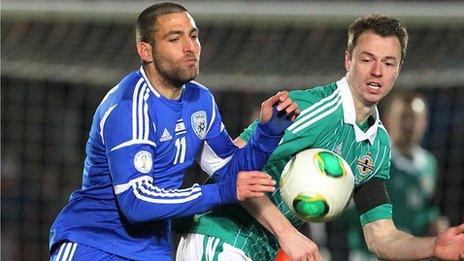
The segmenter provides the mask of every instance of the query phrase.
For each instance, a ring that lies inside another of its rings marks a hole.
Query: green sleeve
[[[309,90],[298,90],[290,91],[289,95],[293,101],[297,103],[299,107],[302,111],[321,99],[321,98]],[[306,146],[305,144],[302,148],[296,148],[294,144],[298,144],[300,139],[310,139],[306,136],[317,137],[317,135],[309,135],[306,133],[302,136],[297,136],[286,130],[282,143],[278,146],[284,145],[282,151],[288,153],[282,153],[287,155],[294,154],[296,150],[305,148],[309,146],[308,142],[305,142]],[[257,119],[248,127],[241,133],[239,137],[246,142],[248,142],[255,130],[258,123],[259,123],[259,119]],[[319,130],[314,130],[315,132]],[[300,145],[296,147],[301,147]]]
[[[390,204],[384,204],[379,206],[378,206],[369,210],[361,215],[360,218],[361,225],[363,226],[368,223],[373,222],[380,219],[392,219],[392,205]]]
[[[239,137],[240,138],[246,142],[248,143],[249,140],[253,134],[256,128],[259,121],[259,119],[257,119],[240,134]]]
[[[391,158],[391,149],[388,134],[381,129],[378,134],[382,144],[387,151],[385,155],[385,159],[383,159],[378,172],[375,175],[375,177],[385,180],[391,179],[390,178]]]

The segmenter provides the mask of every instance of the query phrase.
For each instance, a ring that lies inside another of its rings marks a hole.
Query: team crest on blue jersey
[[[191,122],[192,128],[197,136],[202,140],[203,140],[206,134],[206,127],[207,123],[206,116],[206,112],[204,111],[198,111],[194,113],[193,113],[191,117]]]
[[[372,154],[368,153],[367,154],[357,159],[357,166],[359,173],[363,176],[365,176],[371,173],[374,169],[374,163],[372,160],[371,155]]]
[[[150,152],[143,150],[137,153],[134,158],[134,166],[136,169],[138,171],[142,173],[147,173],[151,171],[153,163],[152,156]]]

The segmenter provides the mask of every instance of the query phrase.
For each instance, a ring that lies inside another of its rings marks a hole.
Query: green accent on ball
[[[318,196],[316,199],[311,197],[306,197],[298,196],[293,202],[293,206],[296,212],[300,215],[307,218],[314,218],[321,217],[328,213],[329,208],[325,201],[326,200],[320,199]]]
[[[335,154],[331,152],[319,152],[318,154],[317,161],[319,169],[328,175],[328,176],[337,178],[343,176],[344,172],[343,164],[339,157]]]

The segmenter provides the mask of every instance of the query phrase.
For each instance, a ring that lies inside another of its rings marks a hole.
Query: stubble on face
[[[156,52],[154,46],[153,51],[154,62],[154,66],[160,77],[163,82],[168,86],[172,86],[177,88],[181,88],[184,84],[193,80],[199,75],[199,58],[196,58],[194,54],[187,55],[181,59],[177,60],[173,60],[172,58],[166,57]],[[197,60],[193,66],[188,66],[182,67],[182,59],[194,58]]]
[[[152,44],[152,48],[153,66],[158,77],[158,81],[163,85],[167,87],[180,88],[186,83],[196,78],[199,74],[199,64],[201,49],[201,45],[198,38],[198,30],[192,17],[185,11],[180,13],[167,14],[158,17],[154,44]]]

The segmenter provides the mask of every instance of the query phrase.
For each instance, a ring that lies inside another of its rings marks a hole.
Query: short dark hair
[[[158,17],[164,15],[174,13],[189,12],[186,8],[179,4],[171,2],[161,2],[163,3],[158,3],[151,6],[142,11],[138,17],[136,25],[136,42],[146,42],[154,45],[154,33],[156,32],[157,28],[156,22]]]
[[[400,23],[399,19],[384,15],[378,14],[373,14],[368,16],[359,18],[354,23],[350,25],[348,32],[347,52],[351,56],[354,49],[357,44],[358,39],[362,33],[369,31],[383,37],[396,36],[400,42],[401,48],[401,64],[403,63],[405,58],[408,40],[408,35],[407,28]]]

